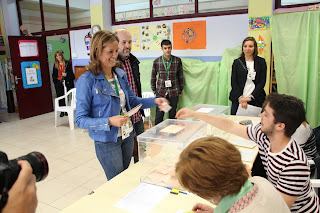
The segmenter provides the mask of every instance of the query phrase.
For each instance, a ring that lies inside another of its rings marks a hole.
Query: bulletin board
[[[42,85],[41,72],[40,66],[40,62],[38,61],[27,61],[25,62],[21,62],[21,67],[23,86],[26,89],[34,88],[43,86]]]

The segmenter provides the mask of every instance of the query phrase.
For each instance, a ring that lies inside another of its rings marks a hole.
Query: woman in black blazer
[[[55,83],[55,88],[57,97],[63,96],[64,94],[64,88],[63,83],[64,81],[67,89],[68,90],[74,88],[74,81],[75,77],[73,72],[71,68],[70,62],[66,60],[65,59],[62,52],[58,50],[55,54],[55,63],[53,67],[53,74],[52,74],[54,85]],[[59,102],[60,107],[61,106],[65,106],[65,99],[61,99]],[[62,117],[68,113],[61,112],[59,117]]]
[[[231,114],[234,115],[236,114],[239,104],[241,104],[241,107],[246,109],[248,104],[259,107],[261,108],[266,96],[264,89],[266,78],[267,66],[264,59],[258,56],[257,43],[253,37],[247,37],[242,44],[242,50],[241,57],[235,60],[232,66],[231,86],[232,88],[229,96],[229,100],[232,101]]]

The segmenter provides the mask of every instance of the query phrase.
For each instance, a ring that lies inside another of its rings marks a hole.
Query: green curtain
[[[307,118],[311,126],[315,127],[320,125],[319,92],[320,86],[319,82],[320,70],[320,11],[305,11],[301,12],[283,13],[273,14],[271,21],[272,48],[274,55],[274,64],[277,83],[278,93],[288,94],[298,97],[304,102],[307,113]]]
[[[185,58],[182,58],[183,67],[185,84],[182,96],[179,100],[178,109],[185,107],[191,107],[200,104],[223,105],[231,105],[231,103],[228,99],[231,88],[231,70],[233,61],[241,55],[241,46],[238,47],[227,49],[224,54],[221,61],[213,62],[202,62],[201,60]],[[141,60],[139,65],[141,76],[141,86],[143,92],[152,91],[150,83],[151,79],[151,74],[153,62],[155,60]],[[153,118],[156,111],[153,108],[151,112]]]

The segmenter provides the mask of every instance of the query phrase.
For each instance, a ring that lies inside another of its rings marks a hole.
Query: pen
[[[187,195],[187,193],[179,190],[178,189],[174,189],[169,187],[164,187],[167,189],[171,190],[170,194],[171,192],[173,194],[177,194],[181,193]]]

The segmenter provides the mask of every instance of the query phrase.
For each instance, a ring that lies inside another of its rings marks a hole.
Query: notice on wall
[[[128,27],[116,28],[113,30],[116,31],[119,29],[125,29],[129,31],[132,37],[132,49],[130,50],[135,51],[140,51],[141,46],[140,43],[140,30],[139,26],[132,26]]]
[[[173,49],[206,49],[206,21],[194,21],[190,22],[183,22],[173,23]]]
[[[26,89],[28,89],[42,86],[42,81],[41,77],[40,62],[38,61],[24,61],[26,62],[21,62],[21,70],[23,86]]]
[[[37,72],[36,68],[25,68],[26,77],[27,83],[27,85],[31,85],[38,84]]]
[[[20,57],[37,57],[39,56],[38,41],[36,40],[21,40],[18,42],[19,48]]]
[[[171,33],[172,29],[170,24],[168,24],[162,23],[164,24],[148,25],[141,26],[141,44],[142,46],[141,51],[157,50],[161,50],[161,44],[162,40],[166,39],[171,40]]]

